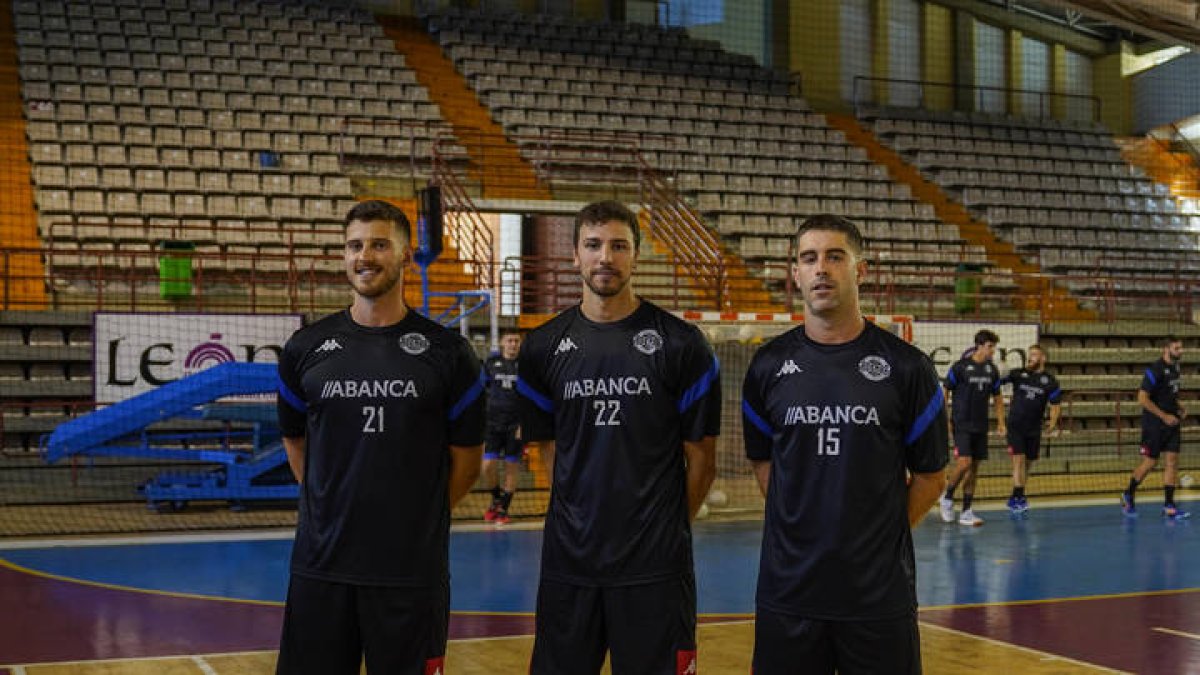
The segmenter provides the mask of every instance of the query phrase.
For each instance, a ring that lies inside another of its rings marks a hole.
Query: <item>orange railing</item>
[[[47,289],[51,309],[146,308],[185,307],[190,310],[256,310],[324,312],[344,307],[349,298],[340,254],[293,247],[290,253],[191,252],[191,292],[187,297],[164,300],[160,295],[159,260],[164,254],[155,251],[86,250],[49,244],[39,248],[0,248],[0,310],[30,309],[14,290],[20,283],[36,282]],[[1044,274],[1022,275],[990,270],[975,274],[981,283],[960,284],[964,276],[942,266],[925,269],[906,264],[886,264],[887,253],[877,248],[868,253],[873,261],[861,291],[863,309],[869,313],[910,314],[923,318],[964,318],[1041,321],[1054,296],[1051,289],[1069,278]],[[791,284],[784,260],[760,260],[747,263],[738,274],[724,268],[706,280],[696,278],[680,265],[643,265],[634,281],[639,294],[672,309],[724,310],[717,282],[761,285],[774,305],[795,311],[803,303]],[[1200,279],[1183,275],[1169,278],[1109,273],[1088,276],[1088,288],[1075,289],[1073,297],[1097,312],[1099,320],[1150,319],[1176,324],[1192,324],[1200,292]],[[488,279],[498,279],[504,314],[555,312],[579,300],[580,281],[570,259],[524,257],[494,263],[460,260],[443,262],[477,265]],[[31,273],[16,272],[12,260],[40,255],[47,269],[35,279]],[[440,287],[438,276],[431,279],[432,291],[455,292],[463,288]],[[774,311],[768,307],[734,307],[738,311]],[[945,260],[957,260],[953,251],[946,250]]]

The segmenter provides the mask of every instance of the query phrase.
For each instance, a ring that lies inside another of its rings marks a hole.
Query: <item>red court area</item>
[[[921,621],[1000,641],[1105,667],[1139,673],[1200,673],[1200,588],[1189,590],[1116,596],[930,610],[921,612]]]
[[[284,608],[276,603],[200,598],[165,593],[136,591],[52,578],[0,564],[0,663],[39,663],[272,650],[277,647]],[[531,634],[532,616],[472,613],[451,616],[450,639]]]

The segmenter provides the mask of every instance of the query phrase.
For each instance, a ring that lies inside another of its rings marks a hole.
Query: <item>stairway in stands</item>
[[[1016,274],[1015,280],[1021,291],[1023,309],[1034,310],[1040,309],[1045,320],[1095,320],[1095,313],[1080,308],[1077,301],[1066,291],[1052,283],[1044,282],[1038,277],[1042,272],[1041,268],[1024,261],[1011,244],[996,238],[987,225],[973,218],[964,206],[952,200],[935,184],[924,179],[918,170],[907,162],[896,152],[885,146],[853,117],[844,115],[827,115],[830,125],[845,132],[846,139],[864,149],[871,160],[886,167],[891,177],[897,181],[908,185],[915,197],[933,206],[939,219],[957,226],[963,240],[968,243],[984,246],[989,258],[995,265],[1009,269]]]
[[[398,51],[405,56],[406,64],[415,71],[418,81],[429,90],[430,97],[439,107],[443,116],[451,125],[457,138],[470,157],[468,180],[482,182],[482,196],[486,198],[509,198],[547,200],[552,198],[548,190],[539,185],[532,168],[519,154],[517,146],[509,141],[452,63],[415,18],[381,16],[376,18],[384,28],[385,34],[393,40]]]
[[[1173,150],[1163,142],[1150,136],[1140,137],[1118,138],[1116,142],[1125,160],[1132,164],[1141,168],[1154,181],[1167,185],[1176,197],[1200,199],[1200,168],[1189,153]]]
[[[0,0],[0,248],[41,248],[32,191],[31,167],[29,163],[11,3],[7,0]],[[15,255],[8,259],[0,258],[0,309],[45,309],[47,301],[43,281],[45,273],[40,255]]]

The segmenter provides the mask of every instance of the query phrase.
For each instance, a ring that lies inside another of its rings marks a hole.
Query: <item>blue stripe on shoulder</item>
[[[774,437],[774,431],[770,425],[751,407],[749,403],[743,399],[742,404],[742,409],[744,417],[763,434],[770,437]]]
[[[307,404],[286,385],[277,372],[278,392],[287,404],[300,413],[307,413]]]
[[[547,413],[554,413],[554,407],[551,399],[537,391],[518,376],[516,383],[516,391],[535,404],[538,408]]]
[[[467,409],[471,405],[481,396],[484,390],[486,382],[486,376],[481,368],[479,376],[471,386],[460,398],[451,409],[448,420],[453,421],[459,418]]]
[[[678,412],[683,413],[689,409],[696,401],[701,399],[708,394],[711,389],[714,382],[716,382],[719,376],[719,360],[714,356],[712,366],[689,388],[684,393],[678,404]]]
[[[938,388],[925,408],[919,416],[906,436],[904,440],[905,445],[910,445],[920,438],[937,417],[939,413],[944,407],[944,395],[940,387]]]
[[[1062,392],[1061,388],[1055,388],[1048,396],[1048,400],[1052,403],[1056,403],[1060,400],[1062,396]]]
[[[1157,386],[1157,379],[1154,375],[1152,368],[1148,368],[1145,372],[1145,376],[1150,382],[1151,386]]]
[[[946,381],[948,386],[952,388],[957,385],[957,379],[955,375],[955,371],[952,369],[948,371]]]

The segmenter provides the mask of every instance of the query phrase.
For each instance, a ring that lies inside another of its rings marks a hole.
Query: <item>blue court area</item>
[[[920,603],[927,608],[1200,588],[1200,523],[1163,521],[1148,502],[1141,520],[1125,520],[1115,502],[1111,505],[1035,509],[1027,519],[1013,520],[1004,512],[982,512],[988,523],[978,528],[942,523],[933,515],[915,532]],[[282,603],[285,597],[290,539],[46,547],[0,551],[0,558],[32,571],[91,582],[163,592]],[[451,542],[453,610],[461,612],[530,612],[534,609],[541,540],[540,530],[497,529],[454,533]],[[762,522],[700,522],[696,528],[696,563],[701,614],[747,614],[752,612]]]

